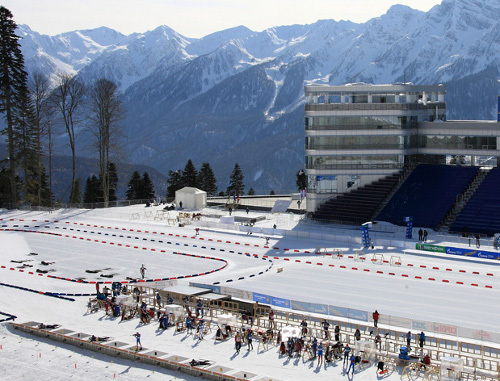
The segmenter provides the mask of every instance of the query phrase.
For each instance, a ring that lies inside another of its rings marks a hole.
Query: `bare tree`
[[[39,72],[35,72],[30,78],[29,86],[31,98],[34,110],[33,120],[39,166],[37,175],[39,184],[42,184],[43,169],[42,160],[44,137],[48,137],[47,138],[49,189],[49,193],[52,194],[52,128],[54,113],[53,103],[48,100],[50,99],[51,85],[50,80],[43,74]],[[42,205],[42,187],[38,187],[38,205]],[[45,200],[50,202],[52,200]]]
[[[118,142],[120,137],[119,122],[124,116],[124,112],[116,84],[106,79],[99,79],[90,90],[90,118],[92,122],[91,131],[95,138],[95,143],[99,156],[99,165],[101,184],[105,206],[107,206],[109,201],[110,187],[110,180],[109,171],[111,150],[118,150]]]
[[[79,114],[80,109],[84,100],[85,90],[85,86],[73,76],[67,75],[61,75],[57,81],[57,86],[52,93],[51,99],[54,105],[60,112],[69,139],[70,147],[72,154],[72,181],[71,192],[69,202],[74,204],[80,197],[76,193],[77,187],[75,186],[76,178],[76,166],[75,143],[76,138],[75,129],[75,125],[78,124],[80,115]]]

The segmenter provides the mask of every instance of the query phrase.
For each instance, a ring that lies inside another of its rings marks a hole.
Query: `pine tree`
[[[83,203],[95,203],[103,201],[101,183],[99,179],[96,175],[92,175],[91,177],[87,178],[84,194]]]
[[[245,186],[243,182],[244,176],[238,163],[236,163],[230,176],[230,184],[227,189],[226,191],[227,195],[234,195],[239,196],[244,194],[244,188]]]
[[[108,169],[109,177],[109,201],[116,201],[117,199],[116,193],[118,184],[118,179],[117,170],[115,165],[112,161],[111,163],[110,161]]]
[[[154,199],[155,195],[154,186],[147,172],[144,172],[142,179],[141,195],[140,199],[149,200]]]
[[[301,169],[297,172],[296,177],[296,185],[299,191],[307,188],[307,177],[304,171],[304,170]]]
[[[184,171],[183,169],[181,181],[183,187],[192,187],[197,188],[198,186],[198,174],[196,169],[191,159],[189,159],[185,166]]]
[[[129,181],[128,186],[126,193],[126,199],[129,200],[138,200],[141,192],[142,183],[142,179],[138,171],[134,171]]]
[[[254,189],[252,188],[250,188],[249,192],[248,190],[248,195],[254,195],[255,193]]]
[[[72,200],[73,201],[69,203],[72,205],[79,206],[82,202],[81,182],[80,178],[77,178],[74,183],[70,196],[70,200]]]
[[[198,187],[206,192],[208,196],[214,196],[217,194],[217,190],[216,179],[214,174],[208,162],[202,164],[200,171],[198,174]]]
[[[15,143],[16,160],[21,171],[22,185],[22,201],[27,204],[34,205],[39,205],[39,198],[40,180],[39,173],[41,169],[40,156],[38,149],[37,138],[35,131],[34,114],[34,110],[33,105],[30,99],[28,89],[24,87],[21,91],[18,106],[18,111],[15,118],[15,127],[14,131]]]
[[[8,154],[9,162],[8,174],[10,189],[10,194],[9,199],[10,203],[16,204],[18,194],[17,190],[16,171],[14,132],[16,116],[19,111],[20,99],[27,83],[27,74],[24,68],[24,60],[19,41],[20,37],[15,34],[17,26],[13,19],[13,14],[6,8],[0,5],[0,112],[4,114],[6,123],[3,133],[7,135]]]
[[[167,188],[167,198],[171,198],[175,197],[175,192],[180,189],[182,188],[182,180],[181,171],[179,170],[174,171],[170,170],[168,173],[169,177],[167,180],[168,187]]]
[[[48,177],[46,174],[45,167],[41,165],[40,172],[40,178],[39,205],[43,206],[48,207],[52,206],[53,202],[53,195],[49,185]]]

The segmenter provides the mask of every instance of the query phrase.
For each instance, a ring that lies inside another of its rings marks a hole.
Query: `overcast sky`
[[[371,18],[381,16],[394,4],[403,4],[426,12],[442,0],[0,0],[0,4],[6,7],[13,13],[16,23],[29,25],[32,29],[43,34],[53,35],[64,32],[106,26],[126,34],[151,30],[161,25],[166,25],[187,37],[202,37],[213,32],[241,25],[245,26],[255,31],[259,31],[274,26],[298,24],[309,24],[321,19],[348,20],[356,22],[365,22]]]

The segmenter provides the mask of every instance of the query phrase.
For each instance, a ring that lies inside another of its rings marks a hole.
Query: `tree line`
[[[15,207],[21,203],[42,206],[51,206],[53,202],[52,181],[52,160],[54,153],[54,136],[63,131],[67,137],[71,155],[71,185],[68,199],[70,204],[93,203],[108,203],[117,199],[118,174],[114,161],[118,156],[121,136],[120,123],[125,114],[117,85],[111,81],[102,78],[87,86],[71,75],[60,75],[52,81],[41,73],[35,73],[28,78],[19,42],[20,37],[15,34],[17,27],[11,12],[6,8],[0,5],[0,110],[5,120],[5,128],[1,131],[6,137],[8,156],[0,162],[0,205],[9,204]],[[185,187],[195,187],[205,191],[210,196],[240,196],[245,193],[244,176],[238,162],[234,165],[226,191],[219,191],[214,173],[208,162],[204,162],[198,171],[190,158],[183,169],[169,170],[168,175],[167,199],[175,197],[175,191]],[[92,138],[92,145],[98,158],[98,173],[87,178],[83,192],[81,181],[76,175],[77,146],[78,132],[83,129],[89,131]],[[142,176],[136,170],[127,185],[126,199],[151,199],[155,197],[154,186],[146,171]],[[247,194],[255,194],[252,187]]]
[[[0,5],[0,111],[4,117],[6,126],[1,132],[6,136],[8,156],[0,162],[0,202],[16,206],[20,203],[44,206],[49,206],[53,203],[52,186],[52,167],[54,127],[61,125],[67,134],[72,160],[72,176],[69,203],[78,203],[82,202],[80,181],[76,177],[76,164],[77,132],[79,128],[87,128],[94,137],[93,141],[99,160],[99,177],[89,179],[91,184],[99,181],[100,196],[106,204],[117,189],[112,188],[116,181],[111,179],[113,167],[111,163],[112,153],[118,146],[119,133],[119,121],[123,118],[124,113],[116,84],[106,79],[99,79],[88,88],[72,75],[60,75],[52,84],[49,78],[39,73],[34,73],[29,79],[24,67],[24,60],[19,43],[20,37],[15,34],[17,27],[11,12],[6,8]],[[48,168],[43,167],[44,155],[48,160]]]

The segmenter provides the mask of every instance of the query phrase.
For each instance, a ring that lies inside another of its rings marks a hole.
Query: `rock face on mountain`
[[[210,162],[219,181],[219,188],[225,190],[233,164],[238,162],[243,170],[247,190],[251,187],[260,192],[289,191],[295,189],[295,173],[304,166],[304,140],[303,85],[310,83],[338,85],[350,82],[384,83],[411,82],[418,84],[444,83],[447,87],[448,119],[493,119],[496,114],[496,97],[500,92],[500,3],[496,0],[445,0],[426,13],[400,5],[392,6],[386,14],[361,24],[343,21],[322,20],[310,25],[283,26],[255,32],[242,26],[214,33],[199,39],[187,38],[164,26],[148,32],[126,36],[107,28],[71,32],[51,37],[41,35],[21,25],[19,31],[27,68],[30,73],[38,70],[54,78],[59,72],[76,74],[87,84],[103,76],[117,83],[122,92],[127,115],[124,121],[125,150],[131,162],[149,165],[164,173],[182,168],[190,157],[199,169],[202,162]]]

